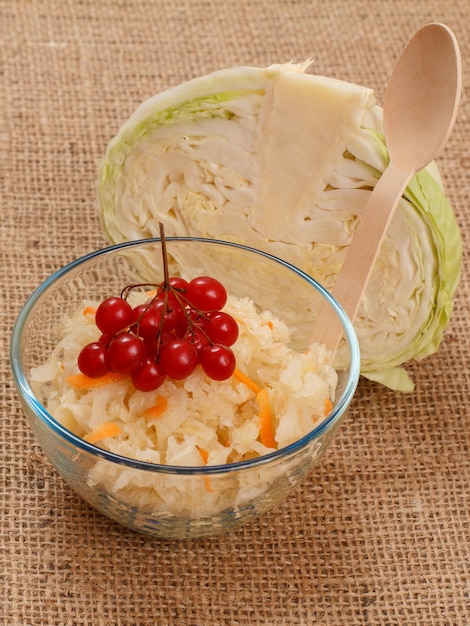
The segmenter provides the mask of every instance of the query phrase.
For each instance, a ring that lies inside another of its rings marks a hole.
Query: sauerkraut
[[[338,378],[325,346],[314,344],[303,350],[289,348],[291,329],[269,311],[259,311],[251,299],[229,296],[224,309],[239,322],[239,337],[233,348],[237,361],[237,370],[230,379],[220,382],[208,378],[200,366],[186,379],[178,381],[168,379],[154,392],[137,391],[128,378],[93,388],[77,388],[70,384],[70,379],[78,373],[77,358],[82,347],[99,336],[92,312],[99,303],[86,300],[73,314],[65,316],[57,330],[57,344],[49,359],[31,372],[31,385],[36,395],[53,417],[69,430],[99,447],[120,456],[161,466],[194,467],[196,473],[182,475],[174,472],[152,472],[98,457],[87,470],[85,491],[90,489],[91,500],[96,501],[96,491],[103,493],[103,501],[117,509],[120,514],[145,520],[148,514],[166,521],[186,519],[213,520],[214,515],[238,515],[242,507],[249,506],[253,511],[266,509],[265,492],[280,481],[275,490],[280,493],[291,488],[292,472],[303,474],[322,449],[322,445],[311,447],[305,459],[288,464],[264,465],[257,470],[201,476],[196,472],[203,466],[223,466],[268,454],[301,438],[326,418],[333,405]],[[268,399],[274,446],[269,448],[260,441],[261,411],[258,395],[260,388]],[[135,305],[146,298],[143,294],[133,293],[131,305]],[[113,435],[99,437],[100,429]]]
[[[168,379],[154,392],[144,392],[134,389],[128,377],[94,388],[76,388],[69,383],[70,377],[78,372],[77,355],[86,343],[97,340],[100,332],[96,327],[92,311],[99,303],[87,301],[73,314],[65,317],[57,330],[58,343],[49,360],[32,371],[32,388],[54,418],[78,436],[85,437],[97,432],[103,424],[112,422],[120,433],[97,441],[96,445],[121,456],[152,463],[181,466],[219,465],[236,462],[271,452],[274,448],[260,442],[260,409],[253,383],[267,392],[276,448],[284,447],[308,433],[327,416],[334,398],[337,376],[324,346],[313,344],[302,353],[289,348],[290,331],[286,324],[267,311],[258,312],[252,301],[229,296],[225,310],[238,321],[240,334],[234,347],[238,374],[225,381],[215,381],[206,376],[199,366],[190,377],[179,381]],[[145,300],[145,295],[133,294],[133,306]]]

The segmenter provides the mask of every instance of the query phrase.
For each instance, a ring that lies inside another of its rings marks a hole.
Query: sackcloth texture
[[[347,0],[181,0],[0,0],[0,189],[1,287],[0,326],[0,624],[7,626],[261,626],[296,625],[470,626],[470,444],[469,429],[470,395],[468,318],[470,283],[468,276],[470,169],[470,105],[467,92],[470,62],[469,0]],[[447,193],[458,218],[464,245],[463,273],[451,322],[438,353],[408,367],[417,386],[412,394],[399,394],[362,379],[347,419],[319,467],[285,503],[259,520],[220,538],[191,542],[161,542],[118,526],[89,507],[61,479],[40,450],[22,412],[12,380],[8,356],[11,327],[27,296],[53,271],[81,255],[106,245],[97,219],[95,193],[97,164],[120,125],[145,98],[184,81],[217,69],[239,65],[259,66],[314,58],[314,72],[370,86],[381,103],[388,76],[404,44],[419,27],[431,21],[443,21],[455,31],[463,53],[463,96],[456,125],[439,164]]]

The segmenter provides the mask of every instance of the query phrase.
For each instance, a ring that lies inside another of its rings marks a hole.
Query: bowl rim
[[[74,269],[96,258],[131,248],[161,242],[161,237],[152,237],[116,243],[93,251],[79,257],[56,270],[37,287],[26,300],[16,319],[12,330],[10,344],[10,364],[15,384],[22,399],[46,426],[79,450],[119,465],[154,473],[196,475],[223,474],[258,467],[295,454],[307,446],[337,422],[350,404],[358,384],[360,372],[360,350],[358,340],[352,324],[342,307],[323,286],[301,269],[277,256],[245,244],[212,238],[185,236],[167,236],[166,242],[188,242],[235,248],[264,258],[274,262],[293,272],[309,284],[327,300],[341,321],[349,348],[350,356],[350,365],[348,377],[342,393],[330,415],[303,437],[288,445],[262,456],[229,464],[200,466],[180,466],[159,464],[133,459],[108,451],[89,443],[69,430],[51,415],[35,396],[22,369],[19,356],[21,350],[22,332],[31,311],[44,293],[58,280]]]

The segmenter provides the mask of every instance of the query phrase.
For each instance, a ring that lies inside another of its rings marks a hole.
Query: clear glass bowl
[[[111,294],[118,294],[124,285],[143,281],[156,282],[162,279],[161,243],[159,239],[130,242],[103,249],[76,260],[53,274],[28,299],[14,326],[11,343],[11,365],[22,406],[41,447],[67,483],[96,509],[126,527],[164,539],[189,539],[205,537],[229,531],[263,514],[282,501],[311,471],[331,442],[352,399],[359,377],[360,361],[358,343],[351,323],[331,296],[309,276],[287,263],[266,253],[233,243],[195,238],[167,238],[167,246],[173,275],[182,267],[186,275],[207,274],[219,279],[234,296],[251,298],[261,309],[266,309],[287,322],[292,329],[292,346],[301,351],[307,346],[316,312],[322,300],[326,300],[344,328],[344,338],[336,361],[339,383],[333,408],[329,416],[306,436],[291,445],[259,458],[220,466],[187,467],[158,465],[118,456],[88,443],[67,429],[51,416],[34,394],[30,385],[30,370],[47,360],[56,342],[53,330],[65,313],[74,311],[87,297],[101,300]]]

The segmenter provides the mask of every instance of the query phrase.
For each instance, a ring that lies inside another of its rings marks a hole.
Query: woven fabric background
[[[470,626],[470,465],[469,282],[470,106],[465,88],[469,86],[470,24],[468,0],[251,0],[0,0],[0,223],[2,303],[0,307],[0,624],[7,626],[258,626],[299,625]],[[96,166],[109,140],[141,100],[185,80],[224,67],[246,64],[259,66],[314,57],[314,72],[372,86],[380,103],[388,76],[405,42],[421,25],[436,20],[447,23],[458,36],[463,56],[464,92],[456,126],[439,165],[461,227],[464,246],[463,276],[445,341],[437,354],[409,367],[417,386],[414,394],[402,395],[362,380],[348,418],[320,467],[284,504],[258,521],[222,538],[194,543],[158,542],[119,527],[89,508],[59,478],[35,443],[13,388],[8,357],[10,331],[17,314],[30,292],[54,270],[78,256],[105,245],[95,210]]]

